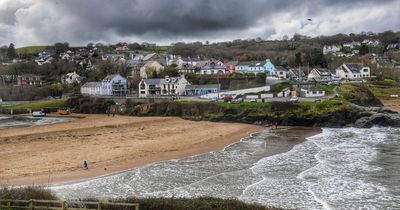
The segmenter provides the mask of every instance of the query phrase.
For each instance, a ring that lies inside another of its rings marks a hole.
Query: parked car
[[[233,100],[233,96],[224,96],[223,98],[224,102],[231,102]]]
[[[253,103],[258,101],[256,100],[258,99],[252,98],[254,99],[250,99],[250,102],[254,102]]]
[[[215,97],[211,99],[211,102],[218,102],[219,99],[216,97]]]
[[[45,115],[47,114],[42,111],[33,111],[32,114],[33,117],[42,117],[47,116]]]
[[[235,98],[237,99],[233,99],[232,102],[233,103],[241,103],[245,100],[242,98]]]
[[[298,102],[299,100],[300,99],[296,96],[292,96],[294,97],[291,97],[289,101],[292,102]]]

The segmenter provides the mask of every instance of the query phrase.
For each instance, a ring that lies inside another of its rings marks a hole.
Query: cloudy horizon
[[[381,32],[388,30],[400,31],[400,0],[357,0],[353,1],[339,0],[334,1],[326,0],[300,0],[296,1],[288,0],[198,0],[194,1],[180,0],[121,0],[117,1],[103,0],[0,0],[0,45],[15,43],[17,47],[33,45],[48,45],[57,42],[68,42],[72,45],[82,45],[91,42],[115,43],[120,41],[133,42],[154,42],[160,44],[167,44],[178,42],[208,41],[212,42],[259,37],[263,39],[281,39],[286,35],[291,37],[296,33],[309,36],[332,35],[340,33]]]

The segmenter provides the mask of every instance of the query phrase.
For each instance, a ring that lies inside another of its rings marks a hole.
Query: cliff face
[[[163,102],[157,103],[147,104],[136,106],[127,114],[141,116],[179,116],[186,119],[195,120],[225,121],[234,122],[265,124],[274,123],[276,122],[281,125],[295,126],[330,127],[340,127],[355,123],[362,115],[361,110],[355,107],[339,102],[327,102],[300,104],[285,102],[264,104],[253,103],[233,104],[215,103],[193,102]]]

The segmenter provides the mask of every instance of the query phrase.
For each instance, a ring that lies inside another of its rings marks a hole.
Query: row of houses
[[[220,84],[198,85],[191,85],[186,79],[183,75],[179,77],[170,77],[166,76],[165,78],[149,79],[142,79],[139,85],[139,97],[143,98],[147,97],[168,96],[199,96],[212,93],[220,93]]]
[[[127,92],[127,86],[128,84],[126,78],[125,78],[118,74],[113,74],[115,75],[109,75],[105,77],[102,81],[98,82],[88,82],[81,86],[81,93],[82,95],[95,96],[125,96]]]
[[[357,63],[345,63],[340,66],[337,69],[333,70],[322,68],[313,68],[307,76],[308,80],[320,81],[324,81],[347,80],[356,80],[364,78],[368,78],[371,77],[371,71],[370,67],[363,65],[365,64]]]

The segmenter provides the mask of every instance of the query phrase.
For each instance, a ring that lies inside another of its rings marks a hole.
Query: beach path
[[[235,123],[223,123],[200,121],[190,121],[175,117],[134,117],[122,116],[108,117],[104,115],[78,115],[82,118],[72,121],[26,128],[16,128],[2,129],[0,135],[0,185],[26,185],[49,184],[85,179],[129,169],[164,160],[176,159],[212,151],[221,149],[230,144],[236,142],[252,133],[265,129],[259,126]],[[82,169],[82,162],[87,159],[90,165],[88,170]]]

